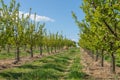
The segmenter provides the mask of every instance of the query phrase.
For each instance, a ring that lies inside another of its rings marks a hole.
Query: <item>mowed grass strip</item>
[[[69,71],[68,72],[64,78],[64,80],[84,80],[84,79],[86,76],[86,74],[82,72],[82,67],[83,67],[80,63],[80,56],[79,52],[80,52],[78,48],[76,51],[76,53],[73,49],[72,53],[73,52],[77,54],[73,57],[71,66],[69,67]]]

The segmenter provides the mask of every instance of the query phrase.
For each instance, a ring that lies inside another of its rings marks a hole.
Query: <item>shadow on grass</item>
[[[65,71],[65,67],[61,65],[53,63],[48,63],[40,67],[43,69],[53,69],[61,72]]]
[[[69,79],[87,79],[91,78],[88,74],[81,72],[75,71],[74,71],[70,72],[70,74],[68,76]]]
[[[48,58],[44,58],[44,59],[39,60],[39,62],[47,63],[50,62],[54,62],[54,59],[50,58],[46,59]]]
[[[31,69],[37,69],[41,67],[39,66],[32,65],[30,64],[26,64],[28,65],[23,65],[19,67],[18,68]]]
[[[47,79],[57,80],[62,76],[63,76],[60,72],[53,69],[38,69],[40,70],[36,70],[26,73],[15,73],[17,72],[13,73],[15,72],[0,73],[0,76],[4,77],[6,80],[49,80]]]
[[[30,73],[26,74],[23,76],[22,76],[20,80],[57,80],[62,76],[61,73],[53,69],[38,69],[40,70],[36,70]]]
[[[6,72],[4,73],[0,73],[0,77],[1,76],[8,80],[18,79],[20,77],[26,73],[18,73],[10,72]]]
[[[116,66],[120,67],[120,61],[116,61]]]
[[[57,63],[60,63],[64,65],[65,64],[67,64],[68,66],[70,58],[64,56],[60,56],[62,57],[59,57],[53,60]]]

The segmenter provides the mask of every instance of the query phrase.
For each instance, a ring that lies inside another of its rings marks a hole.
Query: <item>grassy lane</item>
[[[82,68],[80,64],[80,54],[78,49],[72,49],[68,51],[67,51],[57,54],[42,58],[33,62],[28,63],[23,65],[19,67],[9,69],[1,71],[0,74],[0,80],[17,80],[15,79],[20,80],[79,80],[83,78],[84,77],[84,73],[82,73],[81,68]]]
[[[70,65],[69,70],[66,78],[64,79],[67,80],[65,79],[70,80],[83,80],[86,75],[86,74],[82,72],[82,66],[80,62],[80,54],[78,54],[79,50],[76,50],[75,54],[76,53],[76,55],[74,55],[74,56],[71,62],[72,62],[71,67]]]

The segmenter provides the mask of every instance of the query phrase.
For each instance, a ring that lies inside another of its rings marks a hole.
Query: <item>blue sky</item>
[[[35,13],[36,12],[39,18],[38,19],[40,18],[41,19],[42,17],[43,21],[41,20],[39,20],[46,23],[46,27],[48,31],[56,33],[54,32],[59,32],[61,33],[62,31],[63,35],[64,35],[68,38],[73,40],[78,41],[79,35],[78,37],[79,30],[77,26],[74,21],[74,20],[71,15],[71,11],[74,11],[78,17],[80,21],[81,20],[84,18],[84,14],[80,8],[79,8],[82,3],[82,0],[17,0],[18,3],[19,1],[21,5],[20,10],[21,12],[28,13],[30,8],[32,8],[32,13]],[[4,3],[8,3],[11,1],[9,0],[3,0],[6,2]]]

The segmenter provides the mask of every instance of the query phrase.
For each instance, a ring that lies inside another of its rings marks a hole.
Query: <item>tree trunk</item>
[[[31,59],[33,56],[33,48],[31,44],[30,49]]]
[[[94,55],[94,51],[93,49],[91,54],[93,59],[95,59]]]
[[[10,53],[10,45],[8,43],[7,48],[7,53]]]
[[[56,46],[55,48],[55,54],[56,52]]]
[[[24,51],[26,51],[27,45],[25,43],[24,47]]]
[[[48,45],[47,47],[47,51],[49,55],[50,54]]]
[[[42,46],[39,46],[40,54],[41,56],[42,54]]]
[[[53,53],[53,48],[51,46],[51,53]]]
[[[111,55],[111,72],[114,73],[115,73],[115,67],[116,69],[115,64],[115,57],[113,52]]]
[[[16,52],[16,62],[20,61],[20,57],[19,52],[20,54],[19,47],[17,45]]]
[[[102,50],[101,55],[101,66],[104,67],[104,50]]]
[[[99,54],[97,49],[96,54],[96,60],[94,61],[98,61]]]

